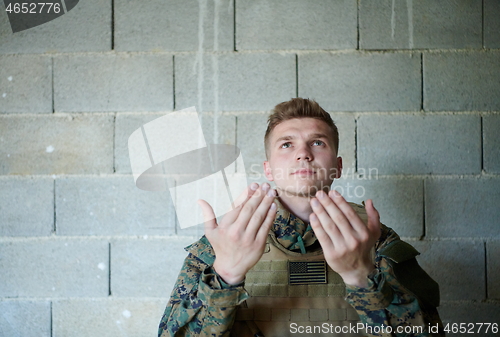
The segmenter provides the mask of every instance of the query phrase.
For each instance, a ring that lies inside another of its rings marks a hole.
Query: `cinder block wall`
[[[133,184],[126,140],[136,128],[166,113],[195,105],[200,113],[207,142],[235,144],[241,148],[249,181],[265,181],[260,172],[264,155],[262,145],[266,114],[276,104],[295,96],[314,98],[331,113],[341,132],[341,154],[344,158],[344,177],[334,185],[350,200],[358,202],[371,197],[381,213],[383,222],[394,229],[421,252],[420,263],[440,283],[442,304],[439,311],[445,323],[500,322],[500,135],[500,3],[495,0],[380,0],[308,1],[272,0],[163,1],[85,0],[61,18],[13,35],[2,2],[0,10],[0,336],[62,337],[67,336],[155,336],[157,326],[185,254],[182,248],[203,234],[199,226],[180,230],[170,194],[140,191]]]

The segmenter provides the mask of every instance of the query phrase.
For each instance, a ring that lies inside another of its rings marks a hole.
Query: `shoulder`
[[[388,227],[381,223],[381,234],[378,241],[376,245],[376,249],[379,250],[383,248],[393,242],[398,241],[402,242],[399,236],[392,228]],[[366,224],[368,220],[367,212],[364,205],[351,202],[348,203],[362,220]]]

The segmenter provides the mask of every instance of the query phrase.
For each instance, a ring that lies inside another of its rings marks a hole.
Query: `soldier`
[[[380,223],[379,214],[370,199],[365,206],[349,203],[331,187],[332,181],[341,177],[342,158],[337,156],[339,141],[337,128],[328,113],[312,100],[296,98],[277,105],[270,116],[264,140],[267,160],[264,164],[264,173],[268,180],[274,182],[276,189],[272,189],[269,184],[251,184],[239,198],[241,205],[229,211],[218,224],[211,206],[203,200],[199,201],[205,220],[205,236],[185,249],[189,251],[160,324],[158,336],[264,336],[268,337],[338,335],[401,336],[441,336],[442,325],[436,309],[439,303],[439,286],[421,269],[415,259],[418,252],[410,245],[402,241],[394,231]]]

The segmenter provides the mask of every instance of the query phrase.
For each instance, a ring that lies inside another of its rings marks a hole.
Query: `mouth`
[[[315,171],[311,169],[308,169],[304,168],[302,169],[297,170],[291,174],[294,174],[292,175],[307,176],[314,175],[315,173]]]

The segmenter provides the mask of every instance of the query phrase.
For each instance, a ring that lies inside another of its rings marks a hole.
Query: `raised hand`
[[[380,235],[381,231],[378,211],[374,208],[372,200],[366,200],[366,210],[369,219],[366,226],[353,209],[337,191],[331,190],[328,195],[321,190],[316,194],[316,198],[310,199],[313,212],[310,216],[311,225],[323,249],[325,258],[329,266],[341,276],[346,284],[354,285],[360,287],[366,287],[368,284],[367,275],[375,268],[371,256],[371,251]]]
[[[240,195],[235,203],[240,205],[227,213],[218,225],[211,206],[205,200],[197,200],[202,209],[205,227],[205,235],[213,247],[216,257],[213,267],[227,284],[237,284],[244,280],[246,274],[259,260],[263,253],[267,236],[276,214],[276,204],[272,202],[276,196],[276,191],[270,188],[269,184],[265,183],[259,188],[259,184],[253,183]]]

